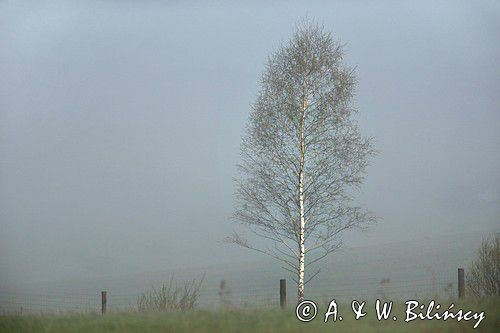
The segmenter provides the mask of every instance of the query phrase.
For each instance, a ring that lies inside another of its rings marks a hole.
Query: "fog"
[[[303,17],[316,18],[345,45],[345,63],[356,66],[359,81],[355,103],[362,132],[373,137],[379,153],[373,160],[357,200],[379,216],[379,222],[364,233],[346,233],[345,245],[353,247],[500,229],[500,2],[492,1],[371,2],[367,1],[258,2],[236,3],[231,2],[131,1],[2,1],[0,7],[0,285],[24,281],[44,281],[182,268],[259,259],[259,255],[221,242],[236,227],[230,218],[233,205],[233,183],[241,138],[268,54],[291,36],[295,24]]]

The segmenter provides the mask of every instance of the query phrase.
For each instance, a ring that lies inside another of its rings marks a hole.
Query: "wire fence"
[[[342,302],[350,302],[355,299],[362,300],[382,299],[400,301],[407,299],[452,299],[458,297],[458,283],[456,270],[438,274],[428,270],[415,269],[413,275],[406,272],[405,276],[389,273],[376,276],[346,276],[339,278],[312,280],[306,287],[306,298],[319,302],[328,302],[332,299]],[[0,315],[12,314],[24,315],[29,314],[93,313],[101,313],[102,307],[101,290],[107,290],[107,300],[106,304],[107,312],[137,311],[137,301],[145,289],[128,292],[123,287],[115,289],[105,288],[82,291],[63,290],[40,293],[18,290],[0,290]],[[261,278],[259,283],[250,278],[244,277],[221,281],[215,275],[203,282],[202,286],[198,293],[197,308],[237,307],[241,308],[252,307],[280,307],[279,277],[269,273],[269,278]],[[296,299],[293,280],[289,277],[287,281],[288,305],[292,304]],[[261,277],[266,276],[264,272],[260,272]],[[113,284],[107,281],[108,286]]]

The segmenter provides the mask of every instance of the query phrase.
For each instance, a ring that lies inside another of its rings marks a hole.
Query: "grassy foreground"
[[[339,306],[339,314],[345,318],[341,321],[324,323],[322,318],[327,307],[320,307],[316,318],[308,323],[299,322],[296,318],[293,309],[283,310],[251,310],[205,311],[201,310],[182,313],[111,313],[104,316],[98,315],[42,315],[20,316],[0,316],[0,332],[126,332],[211,332],[215,333],[236,332],[371,332],[500,332],[500,300],[496,298],[481,302],[468,302],[460,308],[478,311],[485,311],[485,318],[476,330],[473,329],[474,321],[464,322],[450,319],[446,322],[441,320],[415,320],[408,323],[404,322],[404,307],[398,306],[392,313],[402,317],[396,321],[390,320],[379,322],[374,315],[373,304],[367,304],[366,308],[367,316],[356,322],[348,304]]]

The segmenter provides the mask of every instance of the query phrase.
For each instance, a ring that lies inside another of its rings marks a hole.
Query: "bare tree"
[[[376,218],[371,213],[352,203],[352,190],[362,183],[368,158],[374,152],[370,139],[362,137],[352,116],[356,111],[351,107],[356,80],[354,69],[344,65],[342,46],[333,40],[332,35],[316,23],[306,22],[297,27],[293,36],[287,45],[283,45],[269,57],[261,82],[261,89],[253,106],[246,133],[242,141],[240,171],[237,183],[235,220],[249,227],[252,232],[271,241],[271,246],[264,248],[251,245],[241,234],[236,233],[228,240],[239,245],[268,255],[283,262],[284,268],[297,277],[299,302],[304,299],[304,285],[320,271],[305,276],[306,268],[322,259],[341,245],[339,234],[346,229],[365,226]]]
[[[467,274],[467,286],[470,293],[475,297],[496,296],[500,296],[500,233],[496,233],[494,236],[484,241],[478,251],[477,257],[472,263]]]

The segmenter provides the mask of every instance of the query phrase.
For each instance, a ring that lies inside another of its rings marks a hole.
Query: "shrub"
[[[484,241],[478,251],[477,257],[472,263],[468,271],[467,278],[467,288],[470,295],[477,297],[500,296],[500,233],[496,233],[494,236]]]
[[[148,311],[185,311],[194,309],[198,300],[200,287],[203,279],[198,280],[194,279],[191,281],[186,281],[180,286],[175,283],[173,278],[173,276],[168,284],[162,284],[159,288],[153,287],[149,290],[143,293],[138,297],[137,302],[138,310],[143,312]]]

